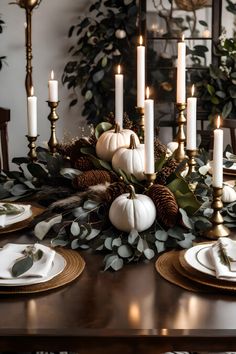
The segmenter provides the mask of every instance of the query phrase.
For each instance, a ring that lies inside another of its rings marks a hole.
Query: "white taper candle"
[[[116,124],[117,122],[122,130],[123,128],[123,76],[121,73],[121,68],[119,64],[118,66],[117,73],[115,76],[115,118]]]
[[[38,97],[34,96],[34,89],[35,88],[31,87],[31,96],[27,97],[27,109],[28,127],[28,135],[32,137],[36,137],[37,135],[37,98]]]
[[[145,46],[143,46],[143,40],[141,35],[140,37],[139,45],[137,48],[137,107],[144,107],[145,91]]]
[[[54,73],[52,69],[51,74],[51,76],[48,82],[49,94],[49,99],[48,97],[49,102],[58,102],[58,81],[54,79]]]
[[[186,46],[184,40],[184,34],[181,42],[178,42],[178,50],[177,69],[177,94],[176,99],[177,103],[185,103],[186,101]]]
[[[194,96],[194,85],[192,85],[192,96],[187,99],[187,129],[186,148],[189,150],[195,150],[196,148],[196,121],[197,103],[197,99],[196,97],[192,97]]]
[[[214,137],[213,158],[213,168],[212,183],[213,187],[215,187],[222,188],[223,182],[223,130],[219,129],[220,125],[220,117],[218,114],[217,121],[217,127],[214,131]]]
[[[144,140],[145,146],[145,165],[144,172],[148,174],[154,173],[155,171],[154,149],[154,100],[149,98],[149,88],[147,88],[146,100],[144,102],[144,112],[145,132],[145,136]]]

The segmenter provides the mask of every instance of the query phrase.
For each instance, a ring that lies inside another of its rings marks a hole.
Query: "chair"
[[[7,122],[11,121],[10,120],[10,111],[9,109],[1,108],[0,106],[0,127],[1,147],[1,151],[0,164],[0,168],[5,170],[9,170],[9,166],[8,149],[8,141],[7,126]]]
[[[234,119],[227,119],[229,118],[222,120],[222,127],[230,129],[231,144],[232,148],[234,154],[236,154],[236,131],[235,133],[236,125],[236,118]]]

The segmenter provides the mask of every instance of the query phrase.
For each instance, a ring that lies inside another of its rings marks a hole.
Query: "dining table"
[[[73,351],[82,354],[90,353],[103,354],[150,354],[173,351],[233,351],[236,347],[236,293],[224,294],[220,293],[215,290],[211,293],[198,293],[185,290],[164,280],[155,269],[155,261],[143,262],[127,265],[121,270],[117,272],[103,270],[103,256],[87,251],[79,251],[86,263],[85,269],[79,277],[71,283],[57,289],[36,294],[24,294],[0,295],[0,351],[53,351]],[[0,247],[10,242],[21,243],[32,243],[37,241],[31,230],[23,230],[0,235]]]

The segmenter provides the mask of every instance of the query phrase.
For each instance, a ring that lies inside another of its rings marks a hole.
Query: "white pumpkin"
[[[152,225],[156,218],[156,209],[154,204],[150,197],[142,194],[135,194],[134,188],[132,185],[130,194],[126,193],[121,195],[114,200],[110,208],[109,213],[109,217],[111,222],[117,229],[122,231],[129,232],[133,229],[137,230],[139,232],[145,231]]]
[[[128,176],[134,175],[137,180],[141,181],[145,179],[144,170],[144,144],[142,144],[136,145],[135,138],[133,134],[130,137],[130,144],[128,148],[124,147],[117,149],[113,156],[112,161],[112,165],[114,170],[118,172],[119,168],[120,169],[125,172]]]
[[[236,201],[236,192],[233,187],[232,187],[228,185],[224,185],[223,187],[222,200],[225,203],[230,203]]]
[[[135,140],[136,144],[139,144],[139,139],[137,135],[131,130],[127,129],[124,129],[120,130],[119,124],[115,124],[115,129],[109,130],[103,133],[99,138],[96,145],[96,153],[99,158],[106,161],[111,161],[113,156],[113,155],[118,148],[123,147],[128,147],[130,143],[130,137],[132,133],[135,137]]]

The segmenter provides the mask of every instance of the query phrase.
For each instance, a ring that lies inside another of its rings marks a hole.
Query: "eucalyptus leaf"
[[[145,257],[149,260],[151,260],[155,255],[154,251],[153,250],[149,248],[145,248],[144,253]]]
[[[29,188],[24,184],[15,184],[10,190],[11,194],[15,196],[21,196],[25,194],[29,191]]]
[[[108,250],[112,250],[112,241],[113,241],[111,237],[107,237],[105,240],[104,245]]]
[[[138,231],[134,229],[132,229],[129,234],[128,236],[128,240],[129,244],[133,245],[136,241],[138,239],[139,235]]]
[[[191,229],[193,228],[193,224],[191,220],[188,216],[185,210],[181,208],[179,210],[180,214],[181,212],[183,224],[188,228]]]
[[[168,236],[168,233],[164,230],[158,230],[155,232],[155,236],[157,240],[162,241],[163,241],[163,242],[167,240]]]
[[[88,199],[88,200],[84,202],[83,207],[83,209],[90,211],[93,210],[98,207],[99,203],[96,201],[95,201]]]
[[[72,250],[77,249],[80,247],[80,242],[78,238],[77,238],[71,241],[71,249],[74,249]]]
[[[95,135],[97,139],[99,138],[102,133],[111,129],[112,129],[112,124],[111,124],[107,122],[102,122],[98,124],[95,128]]]
[[[117,252],[119,256],[123,258],[127,258],[131,257],[133,253],[131,247],[128,245],[122,245],[118,247]]]
[[[157,241],[159,240],[155,241],[155,245],[158,253],[160,253],[164,251],[165,251],[166,247],[165,249],[165,243],[161,241]]]
[[[73,236],[78,236],[80,234],[81,230],[79,225],[78,222],[74,221],[73,221],[70,228],[70,231]]]
[[[91,240],[98,236],[100,234],[101,230],[97,229],[95,229],[93,228],[90,232],[86,238],[86,240],[90,241]]]
[[[145,248],[144,243],[144,241],[140,236],[139,239],[137,246],[137,249],[141,254],[144,250],[144,246]]]
[[[36,224],[35,228],[34,229],[34,234],[38,239],[42,240],[53,226],[56,224],[61,222],[62,220],[62,214],[57,214],[40,222]]]
[[[60,174],[64,177],[68,179],[72,180],[77,176],[82,174],[82,172],[76,169],[72,168],[63,168],[60,170]]]
[[[17,260],[14,264],[11,271],[13,277],[18,277],[28,271],[33,265],[33,261],[32,257],[28,256],[24,257],[23,257]]]
[[[112,242],[112,248],[115,247],[120,247],[122,245],[122,241],[120,237],[116,237],[118,238],[114,238]]]

